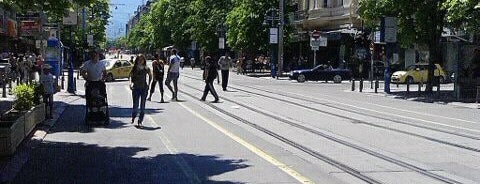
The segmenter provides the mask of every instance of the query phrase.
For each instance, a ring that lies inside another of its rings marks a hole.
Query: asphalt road
[[[231,73],[229,90],[224,93],[219,85],[215,86],[220,95],[220,103],[211,103],[212,96],[207,97],[207,102],[199,102],[204,85],[201,80],[201,70],[186,68],[181,71],[179,102],[159,103],[158,88],[151,102],[147,103],[146,127],[140,128],[130,124],[131,95],[125,80],[108,83],[108,90],[112,121],[110,126],[88,126],[83,123],[84,100],[75,101],[67,109],[40,146],[33,150],[29,159],[15,179],[13,183],[480,183],[480,110],[403,100],[377,95],[371,95],[349,92],[349,83],[336,84],[321,82],[308,82],[300,84],[295,81],[248,77]],[[171,95],[166,88],[166,100]]]

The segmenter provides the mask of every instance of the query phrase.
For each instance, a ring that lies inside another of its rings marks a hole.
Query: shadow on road
[[[210,180],[210,176],[216,176],[232,171],[249,167],[250,166],[242,163],[246,160],[239,160],[223,159],[217,156],[207,155],[197,155],[185,153],[175,154],[163,154],[152,157],[143,157],[138,155],[138,153],[149,150],[148,148],[136,147],[104,147],[95,145],[80,143],[48,142],[44,142],[32,152],[31,157],[16,176],[12,183],[226,183],[241,183],[233,181],[216,181]]]
[[[430,94],[429,94],[424,91],[421,92],[415,91],[407,93],[408,92],[404,91],[393,92],[389,95],[391,95],[396,99],[407,99],[418,102],[429,103],[439,103],[448,104],[453,102],[474,103],[475,99],[474,98],[470,98],[456,99],[454,96],[454,92],[452,91],[447,90],[445,91],[434,91]]]
[[[70,132],[89,133],[93,132],[95,128],[117,129],[129,127],[130,121],[122,121],[116,119],[120,118],[131,118],[131,108],[126,108],[115,106],[109,106],[110,116],[110,124],[104,127],[102,123],[92,123],[87,125],[84,120],[85,120],[85,105],[69,105],[52,129],[50,129],[50,134],[61,132]],[[162,113],[163,109],[146,109],[144,114],[153,114]]]

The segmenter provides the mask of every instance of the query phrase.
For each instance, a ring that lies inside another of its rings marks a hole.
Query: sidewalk
[[[364,81],[362,94],[382,96],[391,98],[408,100],[413,101],[427,103],[435,103],[445,105],[451,105],[459,107],[467,108],[471,108],[475,109],[480,108],[479,104],[475,103],[470,103],[459,101],[453,96],[454,92],[454,83],[441,84],[439,92],[436,85],[433,88],[433,94],[430,96],[425,93],[426,86],[425,84],[419,88],[419,84],[414,84],[410,85],[408,94],[407,91],[407,84],[399,84],[399,85],[391,83],[390,86],[390,94],[384,93],[384,81],[379,81],[377,92],[375,94],[375,80],[373,83],[373,88],[371,81]],[[353,91],[351,89],[353,83],[349,82],[350,88],[343,91],[347,92],[356,92],[360,93],[360,81],[355,81],[355,90]]]
[[[41,143],[47,134],[50,129],[54,125],[71,102],[76,101],[82,97],[72,94],[68,93],[63,90],[54,95],[54,116],[52,120],[48,120],[41,123],[37,125],[37,126],[30,136],[23,141],[12,156],[0,158],[0,183],[4,183],[12,180],[22,167],[28,160],[31,151]],[[11,104],[13,100],[13,96],[9,95],[8,98],[1,98],[0,108],[1,112],[11,109]]]

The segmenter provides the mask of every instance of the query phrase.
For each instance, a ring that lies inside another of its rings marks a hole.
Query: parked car
[[[412,84],[413,83],[423,82],[423,83],[427,82],[428,70],[428,64],[416,64],[410,66],[404,71],[398,71],[393,73],[391,79],[392,83],[407,83],[407,81]],[[435,64],[434,67],[434,75],[440,82],[441,83],[445,83],[447,80],[447,74],[439,64]]]
[[[105,59],[103,60],[99,61],[103,63],[104,63],[106,67],[107,73],[106,81],[112,81],[116,79],[124,78],[128,78],[130,72],[134,65],[127,60],[117,59]]]
[[[351,71],[348,69],[333,69],[333,68],[326,65],[318,65],[318,66],[312,69],[299,70],[295,70],[289,73],[289,78],[295,80],[302,83],[308,80],[313,81],[326,81],[330,80],[334,82],[335,83],[340,83],[345,79],[350,79],[352,75]]]

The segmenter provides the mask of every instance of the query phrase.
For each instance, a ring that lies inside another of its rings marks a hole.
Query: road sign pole
[[[314,66],[313,67],[317,66],[317,61],[316,50],[314,50]]]

